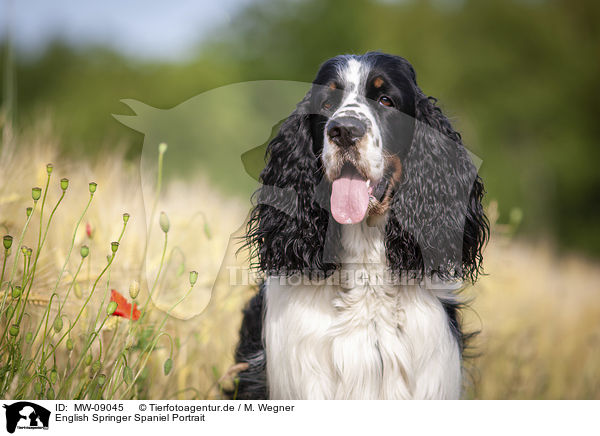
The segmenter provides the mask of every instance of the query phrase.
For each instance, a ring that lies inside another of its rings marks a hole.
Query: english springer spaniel
[[[319,70],[310,90],[267,147],[266,163],[247,229],[247,244],[251,249],[253,264],[262,274],[261,288],[245,309],[235,360],[240,371],[233,397],[242,399],[458,399],[462,390],[462,358],[466,335],[461,332],[458,291],[466,282],[474,282],[481,271],[482,251],[490,231],[481,203],[484,189],[476,167],[456,132],[433,99],[425,95],[417,85],[413,67],[402,57],[373,52],[362,55],[342,55],[326,61]]]

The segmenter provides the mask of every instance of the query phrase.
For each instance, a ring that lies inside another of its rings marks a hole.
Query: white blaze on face
[[[350,59],[343,69],[338,73],[344,84],[344,97],[339,107],[330,118],[334,119],[345,116],[358,118],[368,126],[365,140],[361,142],[358,159],[361,163],[361,167],[366,168],[368,179],[350,168],[344,167],[340,174],[335,174],[335,178],[332,182],[332,193],[330,201],[331,211],[335,220],[342,224],[351,224],[360,222],[365,218],[368,208],[373,182],[377,182],[383,175],[384,165],[380,132],[375,118],[368,104],[364,94],[368,75],[368,66],[362,64],[354,59]],[[338,146],[330,142],[325,129],[324,146],[322,157],[326,174],[331,175],[332,168],[339,168],[340,160]]]

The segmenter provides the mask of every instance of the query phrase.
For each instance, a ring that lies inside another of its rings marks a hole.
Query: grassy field
[[[496,232],[486,250],[485,263],[488,276],[481,279],[477,285],[465,292],[473,301],[470,311],[465,312],[466,325],[473,330],[482,330],[475,342],[475,351],[480,356],[467,363],[474,382],[467,388],[468,398],[495,399],[600,399],[600,265],[575,255],[558,257],[554,249],[547,245],[533,245],[509,239]]]
[[[4,263],[0,293],[0,398],[219,398],[219,381],[231,364],[242,306],[255,289],[249,285],[230,286],[228,266],[245,265],[244,252],[235,259],[229,238],[247,212],[244,201],[227,196],[201,176],[184,183],[163,183],[161,174],[140,175],[139,168],[114,151],[93,163],[61,156],[49,122],[40,124],[13,140],[6,134],[0,153],[0,225],[3,234],[12,236],[10,247],[0,247],[0,261]],[[600,398],[600,265],[575,255],[559,257],[552,246],[512,239],[512,229],[494,224],[498,206],[492,201],[488,209],[494,230],[485,254],[486,276],[462,294],[472,302],[463,317],[467,330],[480,330],[471,352],[476,356],[467,361],[466,398],[497,399],[522,398]],[[133,307],[125,305],[125,316],[117,316],[122,304],[110,304],[113,288],[141,311],[136,320]],[[169,151],[162,149],[155,157],[168,159]],[[95,192],[90,192],[91,181],[97,183]]]

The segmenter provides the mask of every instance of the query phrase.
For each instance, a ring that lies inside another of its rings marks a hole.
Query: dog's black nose
[[[331,141],[342,147],[348,147],[353,145],[365,135],[366,131],[366,124],[354,117],[340,117],[342,118],[331,119],[328,124],[327,130],[327,134]]]

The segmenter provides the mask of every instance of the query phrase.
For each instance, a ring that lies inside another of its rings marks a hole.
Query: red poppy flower
[[[130,319],[130,316],[134,321],[138,320],[141,314],[134,302],[133,307],[133,312],[131,305],[124,296],[114,289],[111,289],[111,301],[117,302],[117,308],[113,314],[113,316],[118,316]]]
[[[86,224],[86,233],[89,238],[92,238],[93,234],[93,230],[91,225],[88,221]]]

